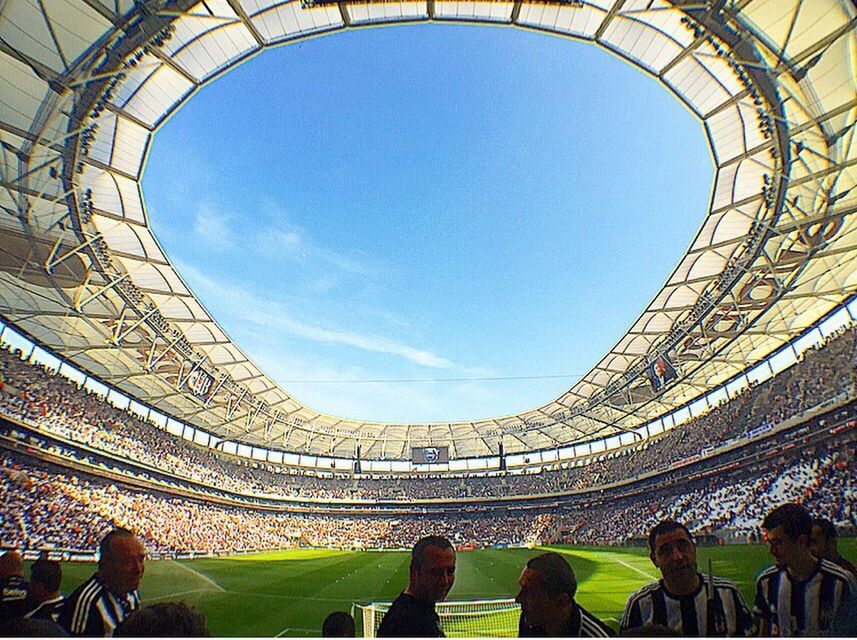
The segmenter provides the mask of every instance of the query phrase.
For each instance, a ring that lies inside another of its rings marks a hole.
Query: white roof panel
[[[523,3],[518,22],[523,25],[539,28],[554,32],[562,33],[588,39],[594,38],[598,28],[604,20],[606,12],[589,4],[579,7],[546,3]]]
[[[12,211],[25,205],[31,241],[51,245],[58,229],[64,229],[63,250],[78,250],[52,274],[55,287],[42,287],[0,271],[0,312],[76,364],[109,377],[142,370],[152,337],[176,329],[185,335],[153,373],[121,387],[130,392],[154,390],[158,408],[223,436],[315,455],[328,454],[335,429],[357,433],[368,456],[407,457],[409,446],[454,440],[454,456],[492,454],[483,434],[497,442],[499,424],[509,433],[509,453],[560,443],[567,447],[598,434],[639,428],[738,372],[736,362],[751,365],[831,309],[857,288],[857,188],[857,171],[854,97],[857,93],[855,6],[846,0],[746,0],[719,12],[662,0],[587,0],[580,4],[441,1],[432,8],[435,19],[514,25],[597,42],[655,74],[703,118],[717,165],[710,211],[699,211],[701,229],[662,290],[584,379],[549,403],[517,415],[454,424],[416,425],[370,423],[333,417],[303,405],[266,377],[206,314],[148,230],[139,188],[141,165],[153,130],[206,80],[265,45],[273,45],[341,29],[429,18],[426,2],[348,2],[309,7],[296,0],[211,0],[159,13],[146,12],[129,0],[56,1],[0,0],[0,33],[7,51],[0,54],[0,131],[4,158],[24,156],[29,164],[9,163],[0,202]],[[207,409],[174,388],[180,363],[207,358],[205,368],[220,379],[232,378]],[[682,337],[673,348],[680,379],[652,399],[645,376],[623,376],[632,368],[638,372],[674,331]],[[740,327],[767,328],[770,335],[719,335],[711,344],[719,358],[706,360],[697,340],[700,330],[698,322],[741,319]],[[274,403],[289,416],[270,429],[246,431],[247,401]],[[160,309],[122,344],[103,348],[122,313],[143,318],[148,304]],[[92,294],[77,320],[62,289],[87,277],[86,267],[93,269],[83,294]],[[72,114],[83,119],[77,128],[99,125],[86,158],[69,118]],[[787,289],[772,299],[770,285],[753,274],[770,269],[772,260]],[[230,421],[226,419],[225,397],[243,396],[245,403]],[[70,228],[65,191],[77,195]],[[87,189],[92,189],[94,214],[81,210]],[[95,106],[111,91],[110,101],[121,114]],[[730,307],[738,299],[753,299],[754,305]],[[602,395],[607,384],[616,385],[609,401]],[[67,74],[50,86],[46,80],[60,73]],[[743,69],[743,81],[728,59]],[[14,216],[0,223],[5,232]],[[86,344],[102,347],[88,354]],[[124,72],[115,89],[108,86]],[[726,274],[729,264],[742,267]]]

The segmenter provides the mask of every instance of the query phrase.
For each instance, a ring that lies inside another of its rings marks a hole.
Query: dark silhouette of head
[[[183,603],[161,603],[145,606],[134,612],[115,629],[114,637],[210,637],[210,633],[207,627],[203,614]]]
[[[322,637],[355,637],[355,622],[353,618],[349,613],[341,611],[337,611],[328,615],[324,621],[322,627]]]

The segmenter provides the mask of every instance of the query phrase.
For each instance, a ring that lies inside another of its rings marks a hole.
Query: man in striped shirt
[[[724,578],[703,575],[698,571],[696,545],[688,529],[682,524],[673,520],[663,520],[650,531],[648,542],[652,562],[659,570],[663,578],[646,586],[634,593],[627,602],[621,622],[621,630],[642,633],[644,628],[660,627],[672,630],[682,636],[747,636],[752,634],[754,626],[752,616],[734,583]]]
[[[133,533],[126,529],[116,528],[102,539],[99,547],[100,555],[97,572],[70,595],[60,618],[60,623],[71,635],[84,636],[112,636],[115,628],[134,611],[140,607],[140,600],[137,592],[144,570],[145,548]]]
[[[761,573],[756,582],[755,611],[763,635],[784,637],[788,636],[823,635],[835,630],[838,616],[848,607],[853,607],[857,591],[857,583],[852,575],[833,563],[813,556],[809,547],[812,528],[812,518],[802,506],[797,504],[784,504],[769,512],[762,524],[769,550],[776,564]]]
[[[569,564],[559,553],[547,552],[530,559],[522,572],[519,580],[520,590],[515,599],[521,606],[521,614],[519,622],[519,637],[606,637],[614,635],[607,626],[574,601],[577,585],[575,576]]]

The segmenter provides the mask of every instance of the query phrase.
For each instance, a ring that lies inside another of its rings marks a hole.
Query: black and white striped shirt
[[[791,577],[785,567],[773,566],[764,571],[757,579],[754,612],[767,626],[768,635],[775,636],[819,635],[829,631],[843,602],[853,602],[857,594],[857,584],[854,577],[837,565],[826,560],[819,560],[814,571],[806,580],[800,581]]]
[[[96,573],[69,596],[60,618],[60,623],[71,635],[86,636],[112,636],[114,629],[134,611],[140,607],[140,600],[136,590],[123,595],[114,594],[108,590]]]
[[[620,626],[621,631],[652,625],[657,625],[671,629],[683,636],[701,636],[714,635],[747,636],[752,634],[754,625],[752,616],[734,583],[729,580],[714,576],[712,582],[714,589],[711,596],[720,604],[709,613],[708,577],[698,573],[700,581],[699,587],[692,593],[685,596],[672,595],[666,588],[662,580],[651,583],[632,594],[626,604]]]
[[[562,637],[610,637],[616,634],[609,627],[584,608],[575,602],[565,629],[563,630]],[[547,633],[542,627],[530,625],[522,613],[519,620],[519,637],[547,637]]]

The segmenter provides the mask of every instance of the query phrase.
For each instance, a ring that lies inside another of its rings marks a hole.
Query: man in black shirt
[[[574,601],[577,586],[576,578],[569,564],[559,553],[547,552],[530,559],[522,571],[519,581],[520,589],[515,599],[521,606],[521,616],[519,622],[519,637],[608,637],[615,634],[603,623]]]
[[[445,637],[440,625],[439,617],[435,610],[435,603],[444,599],[454,583],[455,571],[455,551],[448,540],[440,536],[427,536],[418,541],[412,550],[408,588],[394,601],[381,622],[377,637]]]
[[[21,556],[17,551],[11,550],[0,555],[0,623],[25,614],[24,605],[27,593],[27,585],[23,577],[23,561]]]
[[[57,624],[64,605],[65,599],[59,591],[62,578],[62,572],[60,563],[46,559],[38,559],[31,567],[31,580],[25,607],[27,611],[24,618],[48,620]]]

